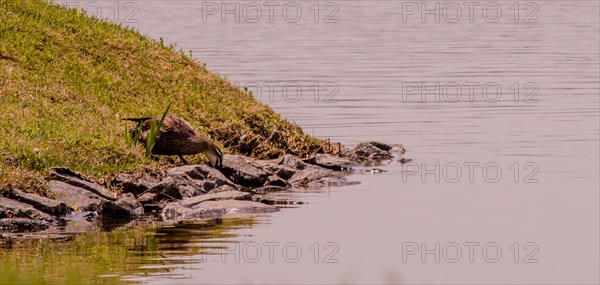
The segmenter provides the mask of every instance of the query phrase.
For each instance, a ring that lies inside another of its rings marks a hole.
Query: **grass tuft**
[[[151,123],[151,127],[146,138],[145,147],[145,157],[148,158],[151,156],[156,140],[159,134],[161,128],[168,113],[171,106],[171,103],[169,103],[161,118],[160,122],[156,123],[156,121],[152,120]],[[141,125],[143,124],[140,124],[140,130],[136,133],[140,134],[141,132]]]

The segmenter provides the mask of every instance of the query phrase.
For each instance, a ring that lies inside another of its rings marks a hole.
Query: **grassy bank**
[[[144,159],[143,150],[130,147],[125,140],[125,124],[120,118],[131,116],[160,115],[168,104],[172,103],[170,113],[186,119],[199,133],[211,138],[227,153],[237,153],[260,158],[274,158],[285,153],[306,156],[318,150],[322,142],[305,134],[298,126],[283,119],[267,106],[254,100],[251,94],[238,89],[226,80],[208,71],[205,66],[191,58],[183,52],[118,25],[89,17],[77,10],[67,9],[39,0],[0,0],[0,152],[2,164],[0,171],[0,190],[16,187],[31,191],[43,192],[45,176],[52,166],[65,166],[93,178],[107,178],[119,172],[161,169],[174,162],[166,157],[156,162]],[[190,160],[198,162],[204,158],[199,155]]]

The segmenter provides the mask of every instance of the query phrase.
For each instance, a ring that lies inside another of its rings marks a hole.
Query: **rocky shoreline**
[[[187,220],[195,220],[219,218],[226,214],[245,213],[266,213],[279,211],[270,200],[264,199],[264,194],[296,188],[317,188],[348,185],[359,183],[347,180],[347,175],[351,173],[354,166],[369,164],[376,161],[389,160],[395,157],[402,163],[406,161],[402,156],[405,152],[402,145],[390,145],[378,142],[363,142],[350,149],[340,145],[336,148],[304,160],[292,155],[286,155],[274,160],[259,160],[237,155],[224,155],[221,168],[216,169],[206,165],[186,165],[169,169],[164,176],[159,178],[148,175],[139,176],[125,173],[117,175],[110,184],[110,188],[121,190],[119,194],[66,168],[54,168],[49,176],[48,191],[50,198],[44,197],[17,189],[10,189],[0,196],[0,233],[34,232],[65,224],[75,216],[81,217],[90,222],[96,219],[111,220],[126,222],[139,219],[149,214],[157,215],[162,222],[174,223]]]

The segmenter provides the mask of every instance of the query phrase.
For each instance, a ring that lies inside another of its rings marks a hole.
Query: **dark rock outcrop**
[[[159,179],[147,175],[137,178],[130,174],[123,173],[116,176],[114,180],[112,181],[112,185],[118,187],[122,189],[124,193],[131,193],[136,196],[140,196],[151,188],[157,185],[160,181]]]
[[[28,204],[41,211],[51,215],[58,216],[63,216],[67,214],[68,208],[66,204],[55,200],[40,196],[35,194],[29,193],[16,189],[12,189],[7,192],[7,196],[15,200]]]
[[[56,200],[65,204],[76,212],[91,211],[95,211],[100,203],[108,199],[106,199],[84,188],[71,185],[67,183],[55,180],[51,180],[48,184],[49,187],[48,192],[54,195]]]
[[[361,160],[366,159],[376,160],[391,159],[392,155],[388,151],[392,147],[387,146],[383,149],[369,142],[364,142],[356,145],[353,151],[356,156]],[[377,144],[380,146],[383,144]]]
[[[393,146],[388,144],[372,141],[367,142],[362,142],[358,144],[352,149],[347,148],[343,146],[341,151],[342,157],[346,158],[352,161],[364,164],[374,161],[387,160],[391,159],[395,156],[404,154],[406,149],[400,144]]]
[[[165,178],[159,183],[147,191],[158,195],[157,199],[181,199],[188,198],[204,194],[224,185],[237,189],[238,186],[225,177],[222,173],[215,169],[204,165],[186,165],[168,170]]]
[[[252,159],[246,157],[234,155],[224,155],[221,170],[224,174],[231,178],[233,182],[244,187],[259,187],[263,185],[271,174]]]
[[[138,215],[134,211],[116,203],[112,201],[108,200],[104,200],[98,205],[97,212],[100,217],[104,219],[121,220],[130,220],[135,219]]]
[[[86,215],[86,217],[128,221],[139,217],[145,213],[159,213],[164,221],[174,221],[217,218],[225,215],[237,213],[267,213],[279,210],[271,205],[290,205],[274,199],[269,193],[287,190],[291,187],[314,188],[349,185],[359,183],[347,180],[347,175],[354,165],[370,164],[374,161],[390,159],[395,156],[403,160],[404,149],[402,145],[390,145],[372,141],[360,143],[352,149],[340,146],[336,152],[341,155],[327,154],[317,154],[313,157],[304,160],[289,154],[273,160],[258,160],[236,155],[224,155],[221,168],[217,169],[204,165],[186,165],[169,169],[163,178],[159,179],[148,175],[136,176],[129,174],[120,174],[112,181],[112,185],[123,190],[122,194],[118,195],[97,183],[86,179],[66,168],[55,168],[50,175],[48,192],[53,199],[18,190],[11,190],[4,193],[11,198],[0,197],[0,231],[31,231],[44,229],[65,215]]]
[[[130,193],[123,193],[115,203],[120,206],[126,209],[127,209],[137,215],[140,215],[144,213],[142,203],[136,199],[134,195]]]
[[[346,171],[351,169],[353,162],[345,158],[329,154],[316,154],[315,156],[307,160],[308,163],[312,164],[337,171]]]
[[[0,219],[9,218],[21,218],[30,219],[38,221],[52,222],[55,221],[54,217],[41,211],[36,209],[32,206],[15,200],[0,196]]]
[[[86,189],[106,199],[115,201],[117,199],[117,195],[104,187],[94,182],[84,179],[81,175],[74,172],[67,168],[54,168],[50,175],[50,179],[60,181],[71,185],[77,187],[81,188]]]

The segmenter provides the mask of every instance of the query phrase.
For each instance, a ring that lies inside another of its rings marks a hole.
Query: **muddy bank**
[[[64,224],[74,217],[83,218],[90,222],[97,219],[125,222],[152,215],[163,222],[174,223],[186,220],[211,219],[230,214],[245,213],[266,213],[278,211],[277,207],[273,206],[276,202],[264,199],[264,194],[296,188],[317,188],[357,184],[347,179],[354,166],[365,165],[378,161],[397,158],[402,162],[405,151],[402,145],[392,145],[376,142],[362,142],[351,149],[340,145],[330,147],[327,152],[318,154],[308,159],[301,159],[292,155],[285,155],[275,160],[259,160],[237,155],[224,155],[221,168],[216,169],[206,165],[187,165],[171,168],[162,177],[125,173],[117,175],[107,187],[86,178],[65,168],[54,168],[49,177],[49,198],[40,196],[16,189],[10,189],[0,196],[0,232],[30,232],[43,230],[49,227]]]

